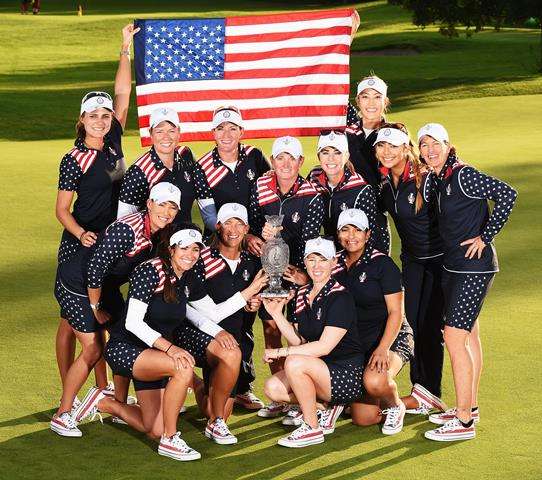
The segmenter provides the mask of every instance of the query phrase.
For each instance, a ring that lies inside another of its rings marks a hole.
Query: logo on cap
[[[290,143],[290,139],[289,138],[285,138],[283,141],[284,144],[287,145]]]
[[[223,117],[225,118],[229,118],[231,114],[229,111],[225,111],[224,113],[223,111]]]
[[[333,141],[335,137],[336,136],[332,133],[334,132],[331,132],[328,137],[329,139],[329,140]]]
[[[391,135],[391,131],[389,128],[384,130],[384,135],[387,136]]]
[[[194,230],[190,230],[189,232],[189,236],[193,238],[196,237],[196,232]]]
[[[165,115],[167,115],[168,111],[166,108],[163,108],[162,110],[162,114]]]
[[[168,188],[168,192],[170,193],[174,193],[175,191],[174,187],[171,184]]]
[[[373,85],[376,83],[374,79],[370,78],[372,79],[369,79],[367,83],[372,86]]]
[[[239,205],[235,204],[232,206],[232,210],[236,211],[238,210],[238,206]]]
[[[431,124],[427,124],[429,125],[426,125],[425,129],[426,131],[430,131],[431,129]]]
[[[351,218],[354,218],[355,214],[355,211],[352,210],[348,213]]]

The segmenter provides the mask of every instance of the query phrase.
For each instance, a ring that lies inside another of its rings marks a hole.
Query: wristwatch
[[[101,303],[99,302],[95,304],[90,303],[90,306],[92,310],[96,311],[100,309],[101,307]]]

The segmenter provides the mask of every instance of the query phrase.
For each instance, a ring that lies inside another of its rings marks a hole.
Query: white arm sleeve
[[[117,219],[133,213],[136,213],[138,210],[137,206],[126,203],[119,201],[118,204]]]
[[[132,333],[148,345],[152,347],[156,340],[161,337],[161,334],[152,329],[144,320],[144,319],[148,306],[147,304],[137,299],[131,298],[129,301],[125,325],[127,330]]]
[[[201,313],[189,304],[187,304],[186,311],[186,316],[189,321],[197,328],[207,334],[214,337],[223,330],[220,326]]]
[[[223,302],[216,304],[208,294],[200,300],[188,302],[193,307],[200,313],[212,320],[213,322],[218,323],[228,317],[242,308],[246,305],[246,302],[240,291],[238,292],[231,297]]]

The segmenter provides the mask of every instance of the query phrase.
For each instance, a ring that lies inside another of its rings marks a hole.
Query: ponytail
[[[156,253],[162,263],[165,276],[163,295],[164,301],[167,303],[178,303],[179,301],[175,288],[171,281],[171,276],[174,274],[171,262],[171,252],[169,244],[169,240],[174,231],[174,227],[170,224],[159,232]]]

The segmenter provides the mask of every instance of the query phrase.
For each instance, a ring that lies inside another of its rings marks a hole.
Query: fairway
[[[542,165],[541,141],[542,77],[536,71],[540,34],[535,30],[484,31],[470,38],[448,39],[439,35],[436,28],[416,29],[410,22],[410,14],[381,1],[357,5],[363,22],[354,43],[354,50],[378,49],[406,44],[420,53],[408,56],[352,56],[351,85],[372,69],[389,83],[392,106],[389,119],[406,123],[412,135],[427,121],[444,123],[463,160],[513,185],[519,192],[516,208],[496,242],[501,267],[480,317],[485,359],[480,396],[481,419],[475,441],[446,444],[424,440],[423,433],[431,425],[421,418],[407,416],[403,433],[388,438],[375,427],[360,428],[341,418],[336,431],[324,444],[299,450],[277,447],[276,442],[286,431],[279,421],[262,419],[238,409],[228,424],[240,442],[234,447],[214,445],[202,435],[205,424],[194,405],[194,396],[188,396],[188,412],[180,416],[179,427],[189,445],[201,452],[203,460],[186,464],[157,456],[155,444],[130,428],[113,424],[109,419],[82,424],[83,438],[68,440],[50,432],[49,423],[61,393],[55,358],[54,338],[58,322],[58,306],[52,294],[60,227],[54,215],[59,160],[73,143],[74,125],[81,97],[88,89],[112,90],[121,27],[133,18],[223,15],[310,8],[299,2],[213,2],[212,8],[193,1],[182,2],[106,1],[85,2],[84,17],[75,16],[74,1],[44,1],[44,10],[38,17],[18,15],[18,2],[4,2],[0,8],[1,55],[0,72],[0,145],[3,186],[0,270],[0,479],[41,478],[171,479],[176,478],[213,479],[444,479],[541,479],[540,435],[541,307],[539,282],[542,236],[540,216]],[[135,105],[133,101],[122,149],[129,164],[142,152],[136,132]],[[263,343],[260,323],[255,323],[257,368],[256,393],[263,398],[262,386],[269,369],[260,361]],[[443,376],[443,400],[453,404],[454,392],[448,361]],[[304,138],[305,171],[315,163],[315,138]],[[408,369],[399,375],[400,393],[408,393]],[[271,140],[248,141],[270,154]],[[209,143],[190,144],[195,155],[208,151]],[[398,261],[398,241],[394,238],[393,256]]]

